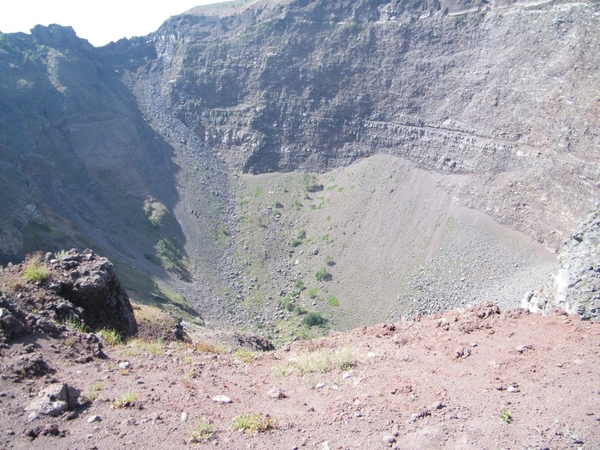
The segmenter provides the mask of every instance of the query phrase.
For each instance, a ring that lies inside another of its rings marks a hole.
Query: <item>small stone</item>
[[[319,383],[316,385],[316,389],[321,389],[325,387],[325,383]]]
[[[87,421],[89,423],[98,422],[102,421],[102,418],[98,415],[93,415],[89,417]]]
[[[186,422],[188,418],[188,413],[184,412],[181,415],[181,422]]]
[[[391,444],[396,442],[396,440],[394,436],[392,435],[386,435],[384,436],[383,437],[383,442],[387,444]]]
[[[27,416],[27,420],[30,421],[36,420],[39,417],[37,413],[33,412]]]
[[[507,392],[514,393],[519,392],[519,389],[516,387],[512,385],[507,388]]]
[[[518,353],[522,353],[526,351],[527,350],[531,350],[533,347],[530,345],[518,345],[520,346],[516,346],[516,350]]]
[[[282,399],[287,397],[287,395],[283,392],[280,390],[275,388],[271,388],[267,393],[268,397],[276,399]]]
[[[212,398],[213,400],[214,401],[221,404],[227,404],[232,403],[232,399],[224,395],[218,395]]]
[[[119,364],[119,369],[126,369],[130,367],[131,365],[132,364],[128,361],[124,361],[120,363]]]
[[[10,429],[5,432],[9,435],[15,435],[15,434],[14,430]]]

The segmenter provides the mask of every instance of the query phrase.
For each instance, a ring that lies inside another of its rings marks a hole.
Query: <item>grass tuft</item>
[[[126,408],[131,406],[135,400],[136,398],[135,393],[131,392],[126,392],[121,398],[113,400],[111,403],[111,407],[114,409]]]
[[[235,431],[242,431],[248,434],[253,434],[266,431],[275,427],[276,423],[275,419],[272,418],[259,413],[247,414],[239,416],[235,418],[232,426]]]
[[[105,329],[107,328],[99,330],[103,340],[108,344],[112,346],[116,346],[122,344],[123,342],[121,334],[119,333],[115,330],[111,329]]]
[[[27,258],[25,267],[22,273],[22,277],[26,280],[30,282],[42,282],[46,280],[50,277],[50,271],[45,265],[42,260],[41,253],[37,253]]]
[[[215,427],[205,422],[201,419],[199,419],[198,423],[195,429],[191,433],[192,441],[196,443],[200,443],[205,441],[215,432]]]
[[[79,402],[82,404],[90,403],[94,401],[99,397],[99,393],[102,389],[102,385],[100,383],[96,383],[91,385],[89,389],[80,394],[79,398]]]

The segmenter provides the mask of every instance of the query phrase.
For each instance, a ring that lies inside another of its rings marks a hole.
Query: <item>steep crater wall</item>
[[[458,204],[488,212],[496,221],[525,233],[556,251],[567,234],[599,197],[598,172],[600,97],[598,93],[599,16],[597,3],[492,4],[372,2],[283,2],[261,2],[216,16],[201,11],[169,19],[149,41],[117,44],[104,50],[129,55],[125,65],[112,56],[112,64],[124,67],[153,47],[158,59],[139,58],[140,65],[127,69],[136,74],[138,84],[157,82],[170,111],[193,131],[206,146],[221,152],[231,169],[253,173],[298,170],[323,171],[378,153],[392,153],[408,159],[419,167],[443,173],[474,174],[476,179],[470,186],[448,186]]]

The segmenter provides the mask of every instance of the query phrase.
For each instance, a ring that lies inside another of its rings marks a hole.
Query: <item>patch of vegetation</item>
[[[136,397],[134,392],[127,392],[121,397],[112,401],[111,403],[111,407],[115,409],[126,408],[132,406],[133,402],[135,401]]]
[[[310,299],[314,299],[316,298],[318,293],[318,289],[313,287],[314,288],[310,288],[307,290],[307,294]]]
[[[305,290],[306,288],[304,284],[302,279],[296,279],[294,283],[295,288],[301,291]]]
[[[335,369],[342,371],[348,370],[356,365],[356,363],[351,350],[347,346],[341,350],[332,353],[324,351],[304,354],[299,358],[291,362],[291,366],[295,369],[299,371],[302,376],[314,373],[325,373]]]
[[[325,267],[322,267],[316,271],[315,276],[318,282],[320,282],[328,280],[331,276]]]
[[[43,261],[42,256],[40,252],[33,255],[29,255],[26,259],[25,266],[22,272],[22,277],[26,280],[30,282],[42,282],[46,280],[50,277],[50,271]]]
[[[303,315],[307,314],[307,311],[303,308],[299,306],[295,306],[293,310],[296,315]]]
[[[55,257],[58,259],[62,259],[66,257],[69,253],[67,250],[63,249],[56,252],[55,253]]]
[[[301,204],[298,200],[294,200],[294,201],[291,206],[297,211],[302,207],[303,207],[302,202]]]
[[[197,425],[191,433],[192,441],[196,443],[200,443],[205,441],[215,432],[215,427],[205,422],[200,418]]]
[[[65,323],[67,327],[73,330],[76,330],[82,333],[87,333],[90,331],[89,326],[85,323],[84,319],[78,317],[71,313],[69,317],[66,321]]]
[[[500,415],[501,421],[505,422],[505,423],[509,424],[511,423],[513,419],[511,413],[505,408],[503,408]]]
[[[103,340],[107,343],[112,346],[116,346],[122,344],[123,340],[121,334],[119,333],[115,330],[111,329],[105,329],[107,328],[99,330]]]
[[[163,238],[154,246],[161,261],[164,269],[179,276],[182,279],[189,280],[189,274],[183,260],[183,256],[180,249],[172,242],[169,239]]]
[[[310,327],[319,326],[324,326],[326,322],[326,319],[316,312],[310,312],[305,315],[305,316],[302,321],[305,326]]]
[[[128,341],[126,345],[126,349],[123,351],[123,355],[139,355],[144,352],[153,355],[159,356],[163,354],[163,345],[162,340],[152,341],[147,341],[140,339],[135,338]]]
[[[98,399],[99,393],[102,389],[102,385],[99,383],[95,383],[90,386],[87,390],[80,394],[78,401],[82,404],[90,403]]]
[[[318,179],[317,175],[313,174],[304,173],[303,175],[302,182],[307,193],[312,193],[321,191],[324,189],[324,185],[318,183]]]
[[[334,359],[336,364],[341,371],[345,371],[350,369],[356,366],[356,362],[352,353],[351,349],[348,347],[344,347],[343,349],[335,353]]]
[[[329,234],[324,234],[326,235],[323,235],[321,239],[326,242],[329,240]]]
[[[299,231],[297,237],[293,239],[292,239],[290,243],[292,247],[296,247],[300,245],[304,240],[306,237],[306,231],[303,229]]]
[[[223,352],[223,350],[219,348],[212,344],[208,343],[204,341],[200,341],[195,344],[195,351],[199,353],[207,353],[218,354]]]
[[[255,414],[246,414],[239,416],[234,419],[232,427],[237,431],[243,431],[248,434],[253,434],[266,431],[275,427],[276,423],[276,419],[257,413]]]
[[[330,255],[328,255],[325,257],[325,261],[328,266],[330,266],[330,267],[335,265],[335,263],[333,259]]]
[[[245,363],[249,363],[250,362],[254,359],[255,355],[254,353],[245,349],[240,348],[235,351],[233,355],[234,355],[234,357],[241,361]]]
[[[339,306],[339,302],[335,296],[330,296],[329,295],[328,300],[329,305],[334,306],[332,307],[337,307]]]
[[[163,225],[164,219],[168,213],[167,208],[160,202],[154,198],[150,197],[144,201],[143,209],[149,221],[153,227],[157,228]]]

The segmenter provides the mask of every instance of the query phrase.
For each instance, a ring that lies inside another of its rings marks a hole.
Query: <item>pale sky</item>
[[[180,14],[195,6],[219,2],[224,0],[156,0],[152,1],[128,0],[102,0],[98,1],[66,0],[0,0],[0,31],[4,33],[21,32],[29,33],[36,24],[47,25],[54,23],[66,26],[72,26],[79,37],[86,39],[95,46],[101,46],[124,37],[143,36],[158,29],[161,24],[171,16]]]

